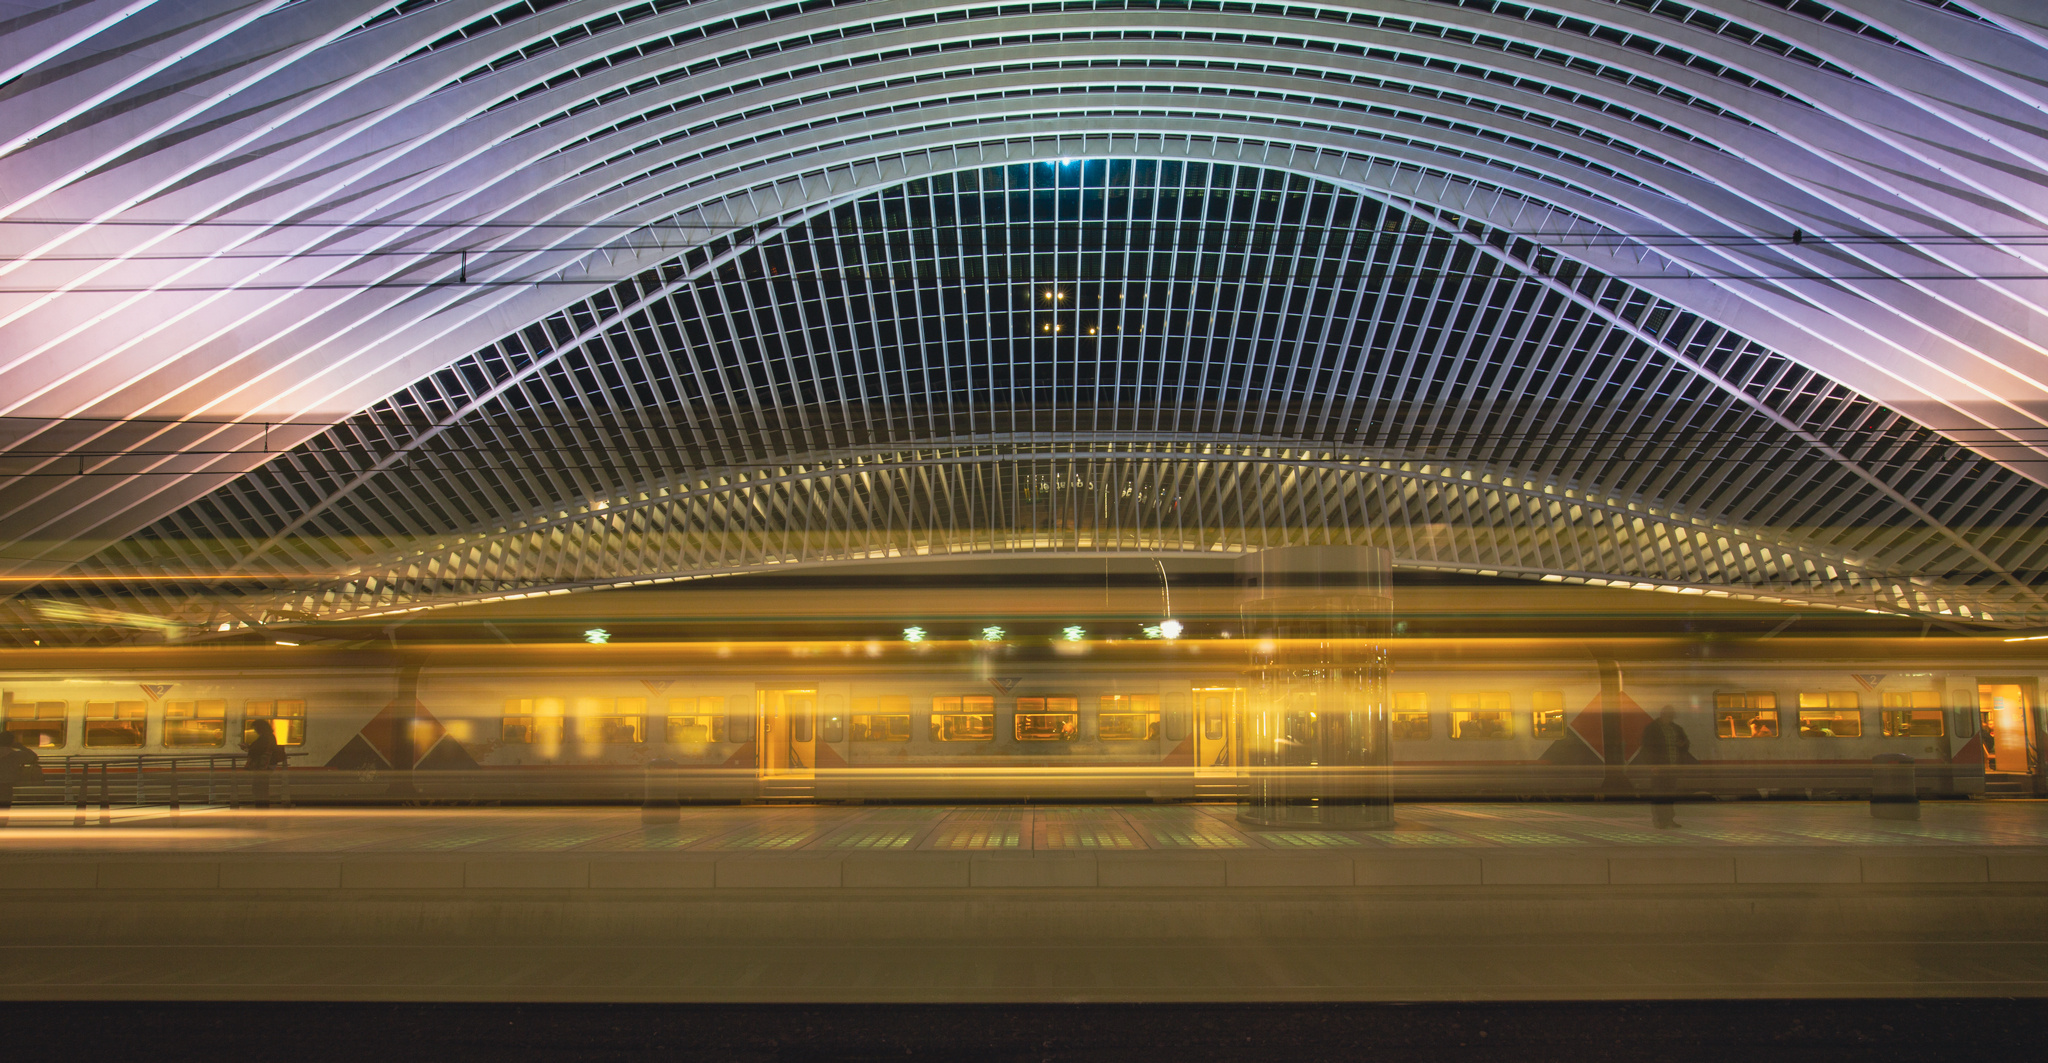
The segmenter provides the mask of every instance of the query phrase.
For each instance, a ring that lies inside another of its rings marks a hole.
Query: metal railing
[[[41,760],[42,782],[16,786],[17,804],[33,804],[38,789],[56,805],[76,807],[75,824],[82,825],[95,804],[104,823],[116,807],[164,807],[175,812],[187,804],[236,808],[255,801],[275,801],[289,808],[291,772],[282,767],[265,771],[243,770],[244,757],[239,754],[159,754],[107,755],[75,754]],[[285,757],[305,756],[295,752]]]

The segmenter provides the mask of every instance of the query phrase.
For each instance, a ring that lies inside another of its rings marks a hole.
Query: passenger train
[[[0,699],[6,726],[50,765],[230,755],[265,727],[291,756],[292,791],[302,799],[408,797],[490,800],[625,800],[645,796],[651,767],[676,798],[846,800],[1036,798],[1145,799],[1227,798],[1257,758],[1248,718],[1261,711],[1258,681],[1242,639],[1042,645],[844,641],[414,648],[384,652],[287,646],[17,652],[0,662]],[[1690,738],[1692,789],[1722,796],[1808,796],[1867,792],[1874,757],[1912,757],[1921,791],[1934,796],[2040,792],[2038,688],[2048,665],[2035,648],[1992,640],[1656,640],[1396,639],[1384,643],[1393,668],[1383,692],[1386,764],[1397,798],[1608,794],[1627,774],[1642,727],[1667,709]],[[1305,717],[1283,722],[1281,740],[1314,723]]]

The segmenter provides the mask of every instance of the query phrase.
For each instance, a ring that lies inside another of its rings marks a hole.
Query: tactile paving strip
[[[1282,831],[1262,830],[1252,834],[1255,839],[1270,847],[1282,849],[1311,849],[1361,847],[1367,844],[1364,840],[1349,834],[1326,832]]]
[[[820,833],[817,828],[807,825],[788,827],[770,827],[755,829],[744,829],[717,837],[703,848],[718,850],[757,850],[768,849],[785,850],[799,848]]]
[[[885,826],[879,825],[853,828],[829,833],[806,848],[825,850],[889,850],[910,848],[926,828],[921,824],[914,826]]]
[[[1395,832],[1376,833],[1370,837],[1373,842],[1398,847],[1441,847],[1472,846],[1478,843],[1461,835],[1445,831],[1399,831]]]
[[[920,848],[931,850],[976,850],[1021,848],[1025,834],[1023,823],[1020,819],[1009,823],[982,823],[948,824],[939,828]]]
[[[703,828],[679,828],[672,826],[653,825],[641,830],[610,836],[582,847],[584,851],[662,851],[680,849],[694,845],[712,836],[716,832]]]
[[[1143,847],[1139,839],[1128,829],[1117,823],[1102,821],[1039,823],[1035,832],[1036,847],[1046,849],[1137,849]]]
[[[1476,827],[1460,826],[1458,832],[1495,845],[1508,845],[1565,846],[1586,844],[1583,840],[1545,831],[1504,827]]]
[[[521,832],[482,843],[472,848],[481,851],[532,852],[558,851],[574,848],[620,833],[617,826],[601,825],[581,828],[556,826],[549,829]]]

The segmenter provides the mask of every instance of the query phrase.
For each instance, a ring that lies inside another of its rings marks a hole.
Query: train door
[[[1245,691],[1241,688],[1197,688],[1193,692],[1195,710],[1194,729],[1197,768],[1233,770],[1244,764],[1242,728]]]
[[[2013,680],[1979,679],[1978,701],[1986,752],[1986,772],[2009,776],[2032,775],[2036,769],[2033,700],[2031,684]]]
[[[761,775],[808,775],[815,766],[817,692],[812,689],[791,690],[769,689],[758,693],[760,768]]]

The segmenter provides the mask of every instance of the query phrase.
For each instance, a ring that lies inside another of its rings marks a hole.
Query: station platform
[[[1856,802],[1711,802],[1679,806],[1680,830],[1653,830],[1647,805],[1593,803],[1400,805],[1392,831],[1248,830],[1229,805],[685,807],[669,822],[645,822],[640,809],[566,808],[199,810],[76,826],[72,810],[17,809],[0,842],[0,996],[13,999],[851,1000],[1550,999],[1782,996],[2048,996],[2048,803],[2025,801],[1926,802],[1917,821],[1878,820]]]

